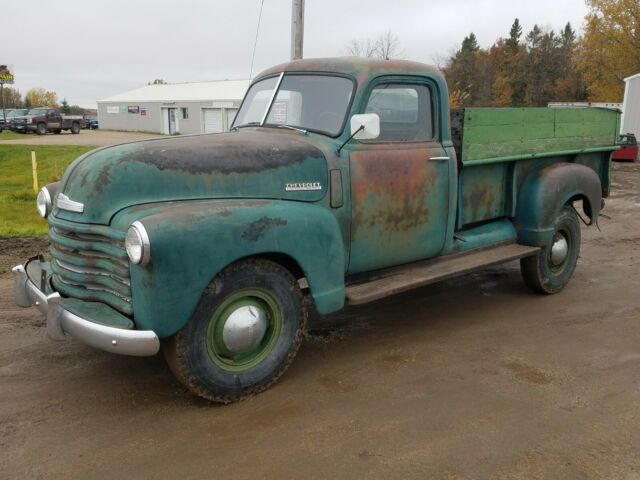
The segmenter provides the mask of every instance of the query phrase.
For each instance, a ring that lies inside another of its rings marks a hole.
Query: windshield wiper
[[[276,124],[274,125],[263,125],[265,126],[269,126],[277,128],[283,128],[293,130],[302,133],[306,135],[308,134],[308,131],[304,129],[284,124]]]
[[[248,123],[232,126],[234,127],[230,130],[236,130],[240,128],[255,126],[259,126],[260,124],[260,122],[248,122]]]

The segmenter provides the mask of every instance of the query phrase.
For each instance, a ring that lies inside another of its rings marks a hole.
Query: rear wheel
[[[301,293],[296,280],[289,272],[276,263],[264,260],[250,260],[231,266],[221,273],[206,289],[194,314],[185,327],[162,345],[168,364],[178,379],[193,393],[209,400],[225,403],[239,400],[264,390],[276,381],[286,370],[295,356],[302,340],[306,316]]]
[[[80,132],[80,124],[77,122],[73,122],[71,128],[71,133],[74,134],[79,134]]]
[[[547,294],[554,294],[563,289],[573,275],[579,255],[581,239],[580,224],[577,214],[572,206],[566,205],[561,211],[555,223],[555,232],[551,243],[543,248],[537,255],[521,259],[521,270],[525,283],[536,292]]]
[[[38,135],[44,135],[47,133],[47,129],[46,124],[42,123],[39,123],[37,126],[36,131]]]

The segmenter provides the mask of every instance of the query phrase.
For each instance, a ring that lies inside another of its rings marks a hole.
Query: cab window
[[[434,135],[431,89],[427,86],[419,84],[402,84],[390,83],[377,86],[372,90],[364,113],[376,113],[380,118],[380,136],[374,141],[428,141],[433,139]]]

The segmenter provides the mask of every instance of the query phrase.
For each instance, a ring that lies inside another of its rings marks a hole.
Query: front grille
[[[129,316],[133,314],[130,282],[129,263],[124,244],[125,233],[107,227],[72,223],[50,217],[49,237],[51,241],[50,251],[53,258],[51,264],[53,273],[52,282],[55,289],[65,296],[104,303]]]

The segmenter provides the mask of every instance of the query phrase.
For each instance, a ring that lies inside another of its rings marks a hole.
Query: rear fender
[[[583,200],[584,213],[590,218],[590,224],[596,223],[601,208],[602,198],[602,188],[600,178],[594,170],[584,165],[571,163],[559,163],[532,173],[525,179],[518,195],[516,214],[516,225],[519,243],[534,246],[543,246],[548,244],[552,241],[555,230],[555,221],[563,207],[567,204],[577,200]]]
[[[186,324],[211,280],[227,266],[243,258],[264,255],[282,254],[291,258],[299,265],[307,280],[318,311],[323,315],[340,309],[344,306],[345,290],[344,283],[345,261],[342,235],[337,220],[327,209],[317,205],[299,202],[256,200],[218,200],[156,204],[152,206],[134,207],[113,221],[124,228],[134,220],[139,220],[148,231],[151,248],[151,262],[145,266],[131,265],[131,281],[136,328],[153,330],[162,338],[175,333]]]

